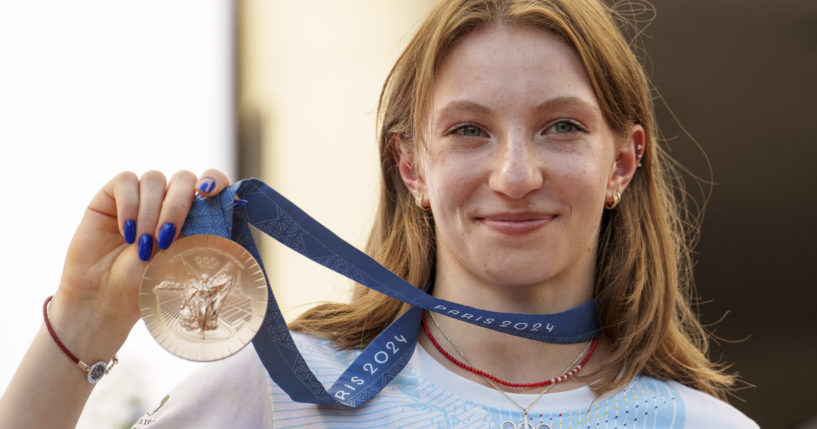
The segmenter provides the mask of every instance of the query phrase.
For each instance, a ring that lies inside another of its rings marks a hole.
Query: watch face
[[[88,372],[88,381],[93,384],[98,382],[99,380],[103,378],[106,373],[107,364],[101,361],[96,363],[91,366]]]
[[[267,309],[268,289],[262,269],[249,252],[232,240],[210,235],[197,235],[176,240],[169,249],[159,252],[145,269],[140,288],[140,305],[142,316],[150,332],[159,344],[176,356],[195,361],[209,361],[221,359],[233,354],[250,342],[262,324]]]

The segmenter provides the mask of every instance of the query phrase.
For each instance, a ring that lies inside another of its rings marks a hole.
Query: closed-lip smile
[[[528,212],[500,212],[483,215],[476,217],[477,221],[494,230],[503,234],[512,235],[521,235],[530,233],[544,226],[556,217],[554,214],[542,212]]]

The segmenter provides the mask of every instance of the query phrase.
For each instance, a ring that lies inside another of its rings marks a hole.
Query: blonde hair
[[[691,305],[693,299],[691,246],[698,231],[694,216],[689,216],[682,182],[674,162],[656,142],[657,134],[649,82],[636,56],[613,21],[614,12],[598,0],[450,0],[436,4],[391,71],[382,89],[379,106],[379,141],[382,187],[376,220],[365,250],[383,265],[419,288],[430,282],[435,262],[435,239],[433,219],[414,204],[412,196],[401,180],[393,155],[393,145],[402,140],[411,151],[422,143],[422,132],[428,113],[436,69],[457,41],[476,29],[496,23],[534,26],[556,34],[576,51],[586,70],[608,125],[621,137],[634,124],[641,124],[645,133],[645,155],[618,208],[603,215],[598,246],[595,295],[603,335],[612,343],[612,351],[594,388],[599,393],[620,388],[639,374],[674,380],[721,398],[735,379],[707,358],[708,336]],[[313,308],[291,324],[290,328],[333,340],[340,348],[363,348],[407,308],[406,304],[359,285],[351,304],[326,304]]]

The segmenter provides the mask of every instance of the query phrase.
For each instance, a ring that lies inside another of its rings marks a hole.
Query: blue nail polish
[[[143,261],[148,261],[152,253],[153,243],[153,237],[149,234],[144,234],[139,238],[138,249],[138,254],[139,258]]]
[[[215,187],[215,180],[209,177],[207,177],[200,180],[198,186],[198,190],[204,193],[208,193],[212,191]]]
[[[136,230],[135,220],[128,220],[124,223],[123,232],[124,238],[127,244],[132,244],[135,242]]]
[[[176,229],[175,224],[171,223],[165,223],[161,228],[158,235],[157,243],[159,248],[164,250],[168,248],[171,244],[175,235]]]
[[[248,202],[249,201],[242,199],[238,198],[234,200],[233,204],[233,208],[237,208],[245,206]]]

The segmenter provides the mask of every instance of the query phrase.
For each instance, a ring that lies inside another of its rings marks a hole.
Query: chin
[[[514,287],[523,288],[540,286],[549,283],[549,280],[553,278],[555,274],[547,270],[542,270],[543,267],[539,266],[537,270],[532,270],[529,264],[515,266],[512,264],[507,264],[495,270],[490,270],[485,273],[485,277],[492,283],[506,287]]]

